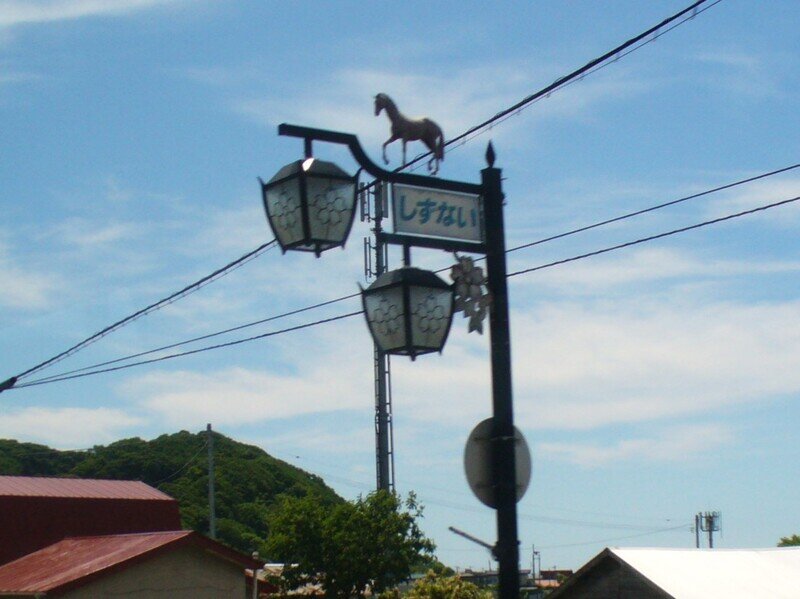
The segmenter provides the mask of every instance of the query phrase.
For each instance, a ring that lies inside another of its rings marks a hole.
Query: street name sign
[[[394,232],[402,234],[481,243],[485,241],[483,221],[482,198],[478,195],[394,183],[392,187],[392,200]]]

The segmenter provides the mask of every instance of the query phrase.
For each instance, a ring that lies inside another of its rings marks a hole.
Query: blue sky
[[[23,371],[131,312],[182,287],[271,239],[256,183],[302,155],[300,142],[276,136],[277,123],[289,122],[357,133],[375,160],[389,123],[371,112],[374,93],[387,92],[407,114],[431,116],[451,138],[684,7],[689,2],[657,1],[327,3],[191,0],[61,0],[0,2],[0,380]],[[577,567],[607,545],[693,546],[692,515],[701,510],[723,511],[722,547],[770,546],[800,528],[800,451],[794,435],[800,416],[800,270],[797,205],[790,204],[751,216],[509,279],[516,418],[534,453],[532,485],[519,505],[523,567],[533,544],[542,550],[542,566]],[[724,0],[691,21],[592,75],[540,101],[462,146],[448,149],[442,176],[477,182],[487,142],[492,138],[505,179],[508,246],[513,246],[799,162],[797,2]],[[248,344],[110,374],[16,390],[0,395],[0,436],[78,449],[123,438],[214,427],[323,477],[349,498],[374,486],[371,342],[362,318],[352,318]],[[494,515],[470,494],[460,459],[469,430],[490,413],[488,343],[457,319],[443,355],[393,362],[396,475],[398,491],[416,490],[426,507],[425,529],[439,545],[439,557],[452,566],[487,566],[488,553],[446,530],[451,524],[489,541],[494,538]],[[352,293],[363,281],[361,242],[369,227],[357,221],[346,250],[328,252],[320,259],[273,250],[192,295],[126,327],[40,374],[50,375],[164,345]],[[509,255],[512,272],[800,195],[800,171],[794,171]],[[225,341],[358,310],[353,300],[223,337]],[[447,253],[417,251],[415,262],[435,269],[453,262]],[[316,147],[316,154],[355,171],[354,162],[338,148]],[[399,164],[400,147],[389,146],[393,166]]]

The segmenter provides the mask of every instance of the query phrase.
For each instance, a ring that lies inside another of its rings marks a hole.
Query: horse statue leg
[[[433,155],[427,164],[428,170],[433,175],[438,173],[440,161],[444,160],[444,137],[440,127],[431,121],[429,121],[429,133],[423,139],[423,141]]]
[[[382,146],[383,150],[383,158],[384,162],[388,165],[389,164],[389,160],[386,154],[386,146],[400,138],[396,135],[392,135]]]

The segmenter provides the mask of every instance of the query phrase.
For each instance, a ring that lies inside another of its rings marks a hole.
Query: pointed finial
[[[488,166],[491,168],[493,168],[496,157],[492,142],[490,141],[487,148],[486,155],[485,155]]]

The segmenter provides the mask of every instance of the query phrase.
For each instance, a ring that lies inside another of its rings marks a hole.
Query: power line
[[[507,253],[516,251],[559,239],[607,225],[678,204],[708,195],[789,171],[800,167],[800,163],[737,181],[677,199],[608,219],[562,233],[510,248]]]
[[[716,0],[706,7],[699,9],[707,0],[699,0],[643,32],[631,38],[602,55],[590,61],[581,67],[562,77],[538,91],[528,96],[454,138],[447,141],[445,147],[464,140],[465,144],[470,136],[512,116],[539,99],[547,96],[571,83],[584,77],[601,68],[607,66],[606,61],[612,58],[616,61],[644,45],[653,41],[659,37],[714,6],[723,0]],[[425,152],[395,170],[403,170],[428,157],[432,152]],[[661,33],[658,31],[672,23],[688,14],[689,16]],[[634,46],[654,33],[658,34],[638,46]]]
[[[551,549],[571,547],[588,545],[601,544],[613,541],[622,540],[646,536],[661,533],[687,529],[689,528],[689,524],[685,524],[679,526],[657,529],[652,531],[618,537],[609,538],[583,542],[563,544],[537,547],[541,550],[546,549]]]
[[[571,262],[606,253],[677,234],[751,214],[787,204],[800,200],[800,195],[796,197],[781,201],[765,205],[759,207],[677,229],[609,247],[560,260],[534,267],[510,273],[506,276],[511,277],[536,271]]]
[[[208,441],[205,441],[198,451],[189,458],[189,460],[185,463],[177,470],[168,476],[151,484],[151,486],[157,487],[158,485],[167,481],[173,478],[185,470],[200,454],[208,445]]]
[[[287,317],[357,297],[361,293],[356,293],[326,301],[261,319],[226,329],[148,350],[84,367],[37,379],[36,382],[40,382],[90,370],[122,362],[196,342],[208,339]]]
[[[645,535],[664,530],[650,526],[635,525],[619,523],[601,522],[536,515],[520,512],[519,517],[523,519],[556,525],[608,529],[643,531]],[[431,505],[471,512],[485,513],[485,509],[476,505],[468,505],[446,500],[431,499],[427,492],[415,492],[424,505]],[[301,468],[326,480],[331,480],[358,489],[369,489],[370,485],[362,481],[358,481],[314,469]]]
[[[657,35],[646,43],[673,29],[688,20],[722,1],[717,0],[701,10],[697,9],[708,0],[699,0],[675,14],[570,73],[558,79],[551,84],[507,108],[445,143],[446,146],[456,143],[479,131],[503,119],[539,99],[604,66],[605,61],[613,57],[620,58],[640,47],[635,45],[666,26],[690,13],[690,16]],[[190,293],[248,261],[275,244],[274,240],[259,247],[231,263],[177,292],[101,330],[61,353],[5,381],[0,383],[0,392],[14,387],[18,380],[64,359],[115,330]],[[404,170],[429,154],[422,154],[410,162],[398,167],[397,171]],[[197,339],[142,353],[144,355],[202,339]],[[78,372],[85,369],[79,369],[71,372]]]
[[[206,285],[251,261],[276,244],[276,239],[263,244],[224,266],[162,299],[157,301],[110,325],[90,336],[66,350],[13,377],[15,381],[28,376],[44,368],[52,365],[72,355],[92,343],[120,328],[136,320],[165,306],[191,294]]]
[[[354,316],[364,311],[361,310],[354,312],[312,322],[229,342],[168,355],[123,365],[56,377],[49,377],[14,386],[15,389],[79,378],[96,374],[121,370],[136,366],[158,362],[240,344],[318,325]],[[507,277],[511,277],[530,273],[640,244],[752,214],[798,201],[800,196],[776,202],[703,222],[594,251],[515,272],[509,273]]]
[[[185,356],[237,345],[315,326],[351,317],[362,313],[361,310],[354,312],[312,322],[233,341],[168,355],[114,367],[105,368],[57,378],[40,379],[17,385],[12,389],[17,389],[75,379],[102,373],[117,371],[137,366],[155,363]]]
[[[230,328],[133,354],[45,377],[36,380],[37,384],[52,379],[61,379],[66,376],[88,371],[186,345],[255,326],[337,303],[357,297],[359,292],[321,302],[301,308],[246,323]],[[800,167],[800,163],[792,165],[715,187],[707,190],[625,214],[588,225],[582,226],[572,230],[507,249],[508,253],[535,246],[590,230],[695,199],[790,171]],[[444,272],[450,268],[442,268],[438,272]]]

